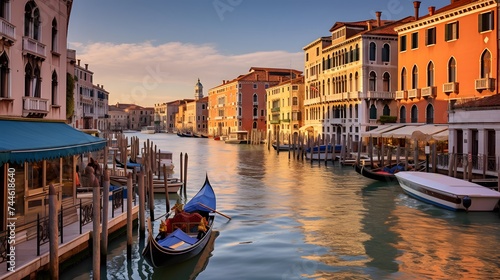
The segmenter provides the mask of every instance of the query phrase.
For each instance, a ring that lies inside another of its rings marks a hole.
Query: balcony
[[[457,82],[450,82],[448,83],[444,83],[443,86],[443,92],[447,94],[454,93],[459,93],[459,83]]]
[[[429,87],[425,87],[421,89],[421,97],[428,97],[435,98],[436,96],[436,88],[435,86],[431,86]]]
[[[346,119],[344,118],[335,118],[331,119],[331,124],[334,125],[342,125],[346,123]]]
[[[318,97],[316,98],[308,99],[304,100],[304,104],[305,106],[309,105],[318,104],[320,103],[320,98]]]
[[[395,96],[394,92],[382,91],[369,91],[365,93],[360,93],[360,99],[391,99],[391,100],[395,98]]]
[[[4,19],[0,18],[0,35],[2,36],[2,40],[6,41],[7,42],[11,45],[15,42],[15,26],[13,25],[9,22]]]
[[[290,119],[285,119],[281,120],[281,122],[286,123],[290,123]]]
[[[397,100],[401,100],[405,99],[406,101],[407,97],[407,91],[403,90],[404,91],[396,91],[395,95],[395,99]]]
[[[476,79],[475,82],[475,89],[479,91],[486,90],[494,90],[495,88],[495,79],[493,78],[484,78],[480,79]]]
[[[213,119],[215,120],[221,120],[225,117],[221,116],[218,116]]]
[[[280,107],[273,107],[272,109],[271,107],[271,112],[280,112]]]
[[[270,124],[280,124],[280,120],[278,120],[280,119],[276,120],[272,119],[274,120],[270,120]]]
[[[36,117],[41,118],[47,115],[49,111],[48,108],[49,108],[48,103],[48,99],[44,99],[32,97],[23,97],[23,116],[26,117]]]
[[[409,99],[418,98],[416,99],[420,98],[420,93],[421,95],[420,89],[411,89],[407,91],[408,95],[408,96]]]
[[[253,104],[253,106],[258,106],[259,105],[258,102],[254,101]]]
[[[30,54],[38,57],[42,59],[43,61],[46,57],[46,50],[45,45],[31,38],[24,36],[23,39],[23,54]]]

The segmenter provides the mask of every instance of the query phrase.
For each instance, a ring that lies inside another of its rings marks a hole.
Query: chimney
[[[77,59],[77,63],[79,67],[80,65],[80,59]]]
[[[225,80],[222,80],[222,84],[225,84]]]
[[[429,8],[428,6],[429,16],[435,15],[434,14],[435,10],[435,6],[430,6]]]
[[[375,13],[377,21],[377,27],[380,27],[381,25],[381,13],[383,12],[379,11],[376,11]]]
[[[419,18],[419,11],[420,3],[422,2],[418,1],[414,1],[413,3],[414,7],[414,11],[415,15],[414,16],[415,20],[418,20]]]
[[[88,70],[88,64],[85,64],[85,69]]]
[[[372,28],[371,21],[368,20],[366,23],[367,23],[367,29],[369,32]]]

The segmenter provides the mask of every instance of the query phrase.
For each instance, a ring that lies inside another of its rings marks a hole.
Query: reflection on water
[[[209,139],[192,139],[163,134],[147,135],[135,134],[142,139],[149,138],[161,149],[172,151],[177,161],[181,152],[189,154],[188,181],[188,197],[194,195],[208,175],[217,195],[217,209],[233,219],[229,221],[218,215],[214,226],[220,234],[208,250],[208,257],[203,255],[174,268],[152,270],[139,256],[144,243],[136,237],[132,262],[126,261],[126,237],[111,243],[112,252],[108,258],[107,271],[103,272],[108,278],[133,279],[262,279],[353,279],[492,278],[500,274],[498,263],[500,252],[497,248],[500,240],[500,219],[497,213],[455,213],[422,203],[406,196],[397,184],[380,183],[363,178],[350,167],[333,166],[289,159],[286,152],[279,155],[263,146],[231,145]],[[63,279],[88,279],[92,264],[89,260],[70,273],[66,272]],[[155,195],[155,212],[159,215],[165,212],[165,195]],[[171,203],[175,202],[176,197],[170,197]]]

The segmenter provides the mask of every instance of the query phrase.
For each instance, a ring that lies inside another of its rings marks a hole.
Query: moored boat
[[[500,198],[500,192],[492,190],[486,187],[470,182],[452,177],[436,173],[431,173],[411,171],[403,171],[395,174],[396,177],[401,187],[406,194],[423,201],[437,206],[443,208],[451,210],[484,211],[493,211],[498,205]]]
[[[141,133],[150,134],[155,134],[156,131],[154,126],[146,126],[141,129]]]
[[[364,165],[359,163],[360,164],[354,164],[355,171],[363,176],[374,180],[386,182],[394,182],[398,180],[395,176],[395,173],[404,170],[404,164],[400,163],[401,164],[395,164],[390,166],[386,166],[381,168],[371,168],[371,166]]]
[[[142,255],[149,264],[154,267],[161,267],[176,264],[191,258],[199,254],[209,241],[212,232],[216,209],[216,200],[215,193],[209,181],[207,176],[203,185],[199,191],[184,207],[183,211],[176,210],[176,215],[171,218],[167,218],[165,224],[161,225],[163,231],[158,234],[156,238],[153,236],[151,222],[148,223],[148,232],[149,234],[146,248],[143,250]],[[200,230],[203,224],[207,230]]]

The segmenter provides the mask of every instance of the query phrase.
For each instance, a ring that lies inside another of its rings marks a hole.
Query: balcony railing
[[[382,91],[368,91],[368,92],[360,94],[360,98],[365,99],[393,99],[395,98],[395,94],[394,92]]]
[[[280,124],[280,120],[279,119],[277,120],[270,120],[270,124]]]
[[[418,98],[416,99],[420,98],[420,89],[411,89],[407,91],[408,95],[408,96],[409,99]]]
[[[475,89],[478,90],[494,90],[495,88],[495,79],[493,78],[483,78],[481,79],[476,79],[475,82]]]
[[[37,116],[42,117],[48,114],[49,110],[47,109],[49,108],[48,103],[48,99],[44,99],[32,97],[23,97],[23,116]]]
[[[459,91],[459,83],[457,82],[451,82],[447,83],[444,83],[443,86],[443,92],[448,94],[453,93],[458,93]]]
[[[308,99],[304,100],[304,104],[305,106],[310,105],[316,104],[320,103],[320,98],[318,97],[316,98]]]
[[[434,86],[428,86],[430,87],[425,87],[421,89],[421,97],[436,97],[436,87]]]
[[[289,123],[290,121],[290,119],[284,119],[280,121],[284,123]]]
[[[401,91],[396,91],[395,95],[395,99],[398,100],[407,99],[407,91],[403,91],[405,90]]]
[[[5,38],[5,36],[13,42],[15,41],[15,26],[9,22],[2,18],[0,18],[0,34],[4,36]]]
[[[271,112],[280,112],[280,107],[273,107],[271,110]]]
[[[44,59],[46,58],[46,49],[45,45],[31,38],[24,36],[23,39],[23,50],[32,54],[40,57]]]

